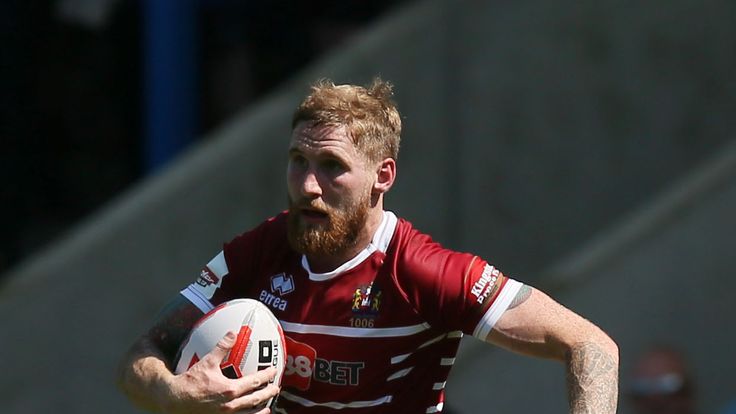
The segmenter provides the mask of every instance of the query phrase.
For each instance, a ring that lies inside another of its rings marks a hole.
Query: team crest
[[[382,291],[372,283],[366,286],[360,286],[355,289],[352,300],[352,312],[355,314],[359,314],[362,316],[374,316],[379,313],[382,303]]]

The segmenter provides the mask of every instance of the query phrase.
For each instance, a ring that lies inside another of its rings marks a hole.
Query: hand
[[[230,332],[220,340],[215,348],[187,371],[179,375],[174,376],[170,384],[171,393],[169,402],[166,406],[167,412],[176,413],[224,413],[239,412],[265,414],[270,413],[270,409],[263,405],[280,392],[279,388],[273,384],[268,383],[274,379],[277,370],[273,367],[236,379],[231,379],[224,376],[220,368],[221,363],[235,343],[236,337],[235,333]]]

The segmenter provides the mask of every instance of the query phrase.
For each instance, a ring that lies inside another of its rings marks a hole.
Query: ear
[[[374,183],[373,188],[374,193],[381,194],[388,192],[392,186],[395,180],[397,171],[396,166],[396,161],[392,158],[386,158],[378,164],[376,172],[377,172],[376,182]]]

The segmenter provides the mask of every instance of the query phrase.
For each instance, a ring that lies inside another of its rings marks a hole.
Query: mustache
[[[306,209],[325,214],[330,214],[331,210],[325,203],[317,200],[304,199],[298,200],[293,200],[289,197],[289,210],[293,211],[301,209]]]

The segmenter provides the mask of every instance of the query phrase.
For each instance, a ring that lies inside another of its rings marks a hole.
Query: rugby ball
[[[212,350],[221,339],[229,332],[237,333],[236,343],[221,363],[223,374],[230,378],[238,378],[272,366],[278,370],[273,382],[280,386],[284,371],[286,357],[284,336],[279,322],[268,308],[259,301],[251,299],[235,299],[219,305],[203,316],[194,326],[188,337],[181,346],[175,370],[176,374],[183,373]]]

